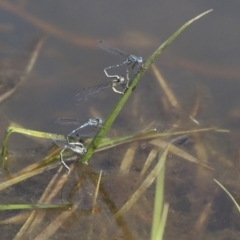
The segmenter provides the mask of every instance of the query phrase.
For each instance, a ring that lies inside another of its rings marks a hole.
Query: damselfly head
[[[97,117],[95,120],[97,121],[99,125],[103,123],[102,119]]]

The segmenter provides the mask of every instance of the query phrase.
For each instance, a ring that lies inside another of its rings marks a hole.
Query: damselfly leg
[[[87,151],[83,144],[79,142],[68,142],[68,138],[66,141],[55,140],[54,142],[60,147],[62,147],[62,149],[60,153],[60,159],[63,165],[67,170],[69,175],[70,171],[70,169],[65,162],[63,156],[63,154],[66,149],[70,149],[71,150],[79,155],[84,155]]]

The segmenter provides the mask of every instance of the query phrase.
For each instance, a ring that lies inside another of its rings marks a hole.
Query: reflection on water
[[[240,217],[233,202],[213,180],[215,178],[224,185],[239,203],[239,123],[239,72],[238,68],[239,56],[239,14],[235,10],[238,6],[221,3],[212,7],[207,0],[197,4],[190,1],[180,5],[178,1],[148,4],[142,3],[137,5],[130,2],[113,3],[109,1],[102,3],[63,1],[44,2],[16,1],[15,6],[9,1],[0,1],[1,25],[0,54],[2,65],[0,76],[6,76],[1,83],[10,88],[14,87],[29,59],[26,54],[25,46],[42,33],[48,34],[36,62],[25,83],[2,104],[1,138],[8,125],[7,119],[29,129],[62,134],[67,134],[72,130],[56,125],[55,120],[60,117],[89,119],[97,116],[105,119],[119,98],[118,94],[113,93],[110,89],[91,99],[75,104],[75,95],[85,87],[99,84],[108,80],[103,72],[104,67],[119,64],[119,58],[106,54],[97,48],[95,39],[104,39],[112,45],[141,56],[145,59],[168,37],[183,23],[197,14],[213,7],[215,11],[194,24],[177,39],[156,62],[154,68],[147,73],[118,117],[109,134],[112,138],[131,134],[147,128],[156,128],[160,131],[172,133],[213,127],[232,130],[228,132],[209,131],[190,133],[186,136],[187,141],[176,142],[175,146],[192,157],[214,168],[214,172],[184,159],[182,152],[179,156],[171,150],[166,163],[165,184],[165,200],[170,205],[164,239],[238,239]],[[22,203],[35,204],[39,202],[46,204],[69,202],[77,203],[71,210],[14,211],[2,212],[0,221],[12,219],[1,226],[1,236],[10,239],[14,238],[29,216],[33,218],[31,225],[27,226],[25,238],[42,239],[47,236],[52,239],[103,239],[150,239],[153,212],[154,184],[149,187],[130,209],[119,218],[115,217],[116,212],[127,202],[156,164],[159,148],[147,139],[127,143],[95,154],[89,166],[82,166],[77,172],[71,164],[71,173],[68,177],[63,170],[56,174],[56,169],[44,172],[3,190],[0,199],[0,203]],[[10,139],[9,151],[14,153],[9,164],[9,172],[13,174],[47,156],[51,152],[49,140],[40,142],[15,134]],[[115,74],[124,74],[124,68],[110,69]],[[1,182],[5,181],[7,177],[2,170]],[[178,136],[162,138],[167,142]],[[151,161],[145,172],[145,160]],[[100,170],[102,174],[98,189]],[[0,85],[0,91],[7,91]],[[14,239],[24,239],[20,235]],[[95,198],[97,188],[99,193]]]

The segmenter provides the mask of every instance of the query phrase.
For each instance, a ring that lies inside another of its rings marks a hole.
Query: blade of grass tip
[[[155,239],[158,240],[163,240],[163,236],[166,223],[167,217],[169,206],[168,202],[167,204],[166,202],[163,207],[163,211],[161,216],[161,220],[160,222],[158,231]]]
[[[195,21],[207,14],[214,10],[212,9],[209,10],[201,14],[190,20],[181,27],[166,41],[156,50],[152,56],[148,59],[144,65],[144,68],[148,68],[153,62],[157,56],[161,54],[175,39],[182,31]]]
[[[231,131],[227,129],[218,129],[217,132],[224,133],[230,133]]]
[[[159,152],[159,148],[155,146],[156,147],[153,147],[148,156],[146,160],[140,173],[140,178],[145,174],[148,169],[155,158],[158,152]]]
[[[199,113],[202,109],[203,105],[202,107],[205,97],[207,97],[206,91],[204,87],[197,86],[193,93],[194,98],[192,106],[190,106],[189,116],[192,121],[199,125],[199,122],[195,119]]]
[[[129,199],[115,215],[115,219],[116,218],[120,217],[123,213],[127,212],[131,207],[140,197],[152,183],[159,173],[163,166],[165,162],[169,150],[169,146],[172,144],[169,144],[166,148],[158,162],[154,168],[149,174],[139,187],[133,194]]]
[[[157,236],[159,227],[160,225],[161,218],[163,206],[164,194],[164,186],[165,168],[165,161],[162,167],[157,176],[156,183],[155,197],[154,201],[153,220],[152,225],[151,240],[159,239],[155,236]]]
[[[223,190],[227,193],[234,203],[240,213],[240,207],[234,198],[222,184],[215,179],[213,179]]]
[[[33,68],[38,57],[39,53],[46,38],[46,36],[44,35],[41,36],[34,40],[35,41],[29,61],[25,69],[25,77],[30,73]]]
[[[106,134],[109,129],[117,116],[128,99],[141,78],[149,67],[150,67],[153,62],[176,38],[180,33],[192,23],[203,16],[212,11],[213,10],[209,10],[205,12],[192,19],[186,23],[181,27],[165,42],[155,51],[145,63],[143,67],[136,75],[132,81],[128,89],[127,90],[113,109],[104,123],[103,126],[98,132],[95,136],[93,140],[90,144],[88,148],[87,152],[80,161],[80,162],[84,163],[88,163],[92,155],[97,148],[100,143],[102,139]]]
[[[200,161],[193,156],[188,153],[185,151],[173,145],[171,145],[169,149],[170,152],[189,161],[201,166],[210,170],[214,170],[214,169]],[[165,149],[168,144],[169,144],[168,142],[161,139],[155,139],[153,140],[152,140],[148,143],[155,145],[155,146],[159,146],[160,148]]]

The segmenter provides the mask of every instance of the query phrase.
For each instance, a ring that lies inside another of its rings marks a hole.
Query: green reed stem
[[[125,93],[120,99],[107,118],[103,125],[103,126],[95,136],[94,138],[88,147],[87,153],[80,160],[80,162],[84,163],[88,163],[95,150],[96,150],[108,131],[121,110],[137,85],[139,81],[154,61],[176,38],[180,33],[192,23],[203,16],[212,11],[213,10],[209,10],[205,12],[192,19],[186,23],[181,27],[166,41],[151,55],[145,63],[141,70],[138,72],[132,81],[129,87]]]

